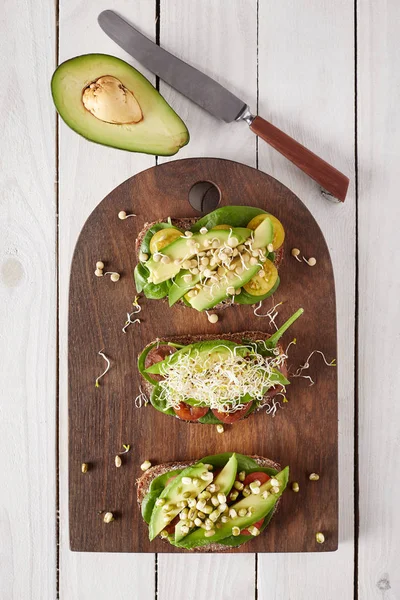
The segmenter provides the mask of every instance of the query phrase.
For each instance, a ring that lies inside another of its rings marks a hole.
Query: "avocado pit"
[[[143,116],[140,106],[132,91],[126,88],[121,81],[110,75],[100,77],[91,83],[83,90],[82,97],[82,102],[86,110],[90,112],[96,118],[104,122],[120,125],[136,123],[142,120]]]

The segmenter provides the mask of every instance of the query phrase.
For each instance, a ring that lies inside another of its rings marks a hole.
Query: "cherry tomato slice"
[[[151,254],[154,254],[167,246],[173,242],[178,238],[182,236],[182,233],[178,229],[174,228],[164,228],[155,233],[152,237],[150,241],[150,250]]]
[[[267,473],[261,472],[255,472],[248,474],[243,482],[245,486],[256,480],[260,481],[261,485],[267,482],[270,478],[270,477]]]
[[[243,418],[250,410],[252,406],[253,402],[249,402],[243,409],[238,410],[233,413],[227,413],[213,409],[212,410],[213,413],[222,423],[231,424]]]
[[[264,521],[264,518],[262,519],[252,525],[258,529],[260,529]],[[244,535],[252,535],[251,532],[247,529],[243,529],[245,530],[241,530],[241,534]]]
[[[182,420],[189,421],[196,421],[207,413],[209,409],[208,407],[198,407],[189,405],[181,401],[179,409],[174,409],[175,414]]]
[[[164,344],[160,344],[159,347],[155,346],[150,350],[145,359],[145,368],[148,368],[154,364],[163,361],[167,356],[172,354],[177,351],[175,347]],[[161,375],[152,373],[151,376],[154,380],[161,381],[164,377]]]
[[[175,528],[180,519],[178,514],[164,529],[166,530],[169,535],[173,534],[175,530]]]

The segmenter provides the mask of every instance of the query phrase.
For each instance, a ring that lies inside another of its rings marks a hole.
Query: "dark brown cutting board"
[[[142,348],[157,337],[189,334],[234,332],[254,329],[270,332],[269,320],[255,317],[251,306],[234,307],[222,311],[217,325],[210,324],[205,315],[183,306],[168,307],[166,302],[142,299],[141,325],[130,325],[125,335],[121,330],[135,294],[132,275],[136,262],[134,247],[136,236],[145,223],[168,217],[198,216],[188,201],[188,191],[198,181],[214,181],[221,193],[220,204],[247,204],[268,210],[281,220],[286,230],[285,259],[280,269],[281,285],[274,297],[264,302],[263,311],[267,310],[275,303],[283,301],[277,321],[279,325],[298,308],[303,307],[305,312],[283,339],[283,347],[295,337],[298,343],[290,347],[289,366],[292,372],[315,350],[323,350],[328,360],[337,357],[334,277],[328,249],[317,223],[302,202],[288,189],[270,176],[238,163],[217,159],[188,159],[167,163],[145,171],[124,182],[104,199],[89,217],[78,240],[72,263],[69,308],[69,503],[71,549],[78,551],[161,552],[179,551],[159,539],[151,543],[136,502],[136,480],[141,474],[140,465],[147,458],[154,464],[176,460],[197,459],[209,454],[229,451],[266,456],[291,467],[290,481],[299,481],[300,492],[296,494],[289,488],[283,497],[280,510],[264,533],[239,549],[240,552],[291,552],[336,550],[338,541],[337,369],[325,366],[320,355],[314,355],[308,372],[316,382],[311,388],[307,379],[293,379],[287,393],[289,399],[273,418],[261,411],[217,434],[215,426],[183,422],[160,413],[151,407],[134,408],[140,382],[135,361]],[[93,274],[97,260],[103,260],[107,270],[121,272],[121,279],[115,284],[107,277],[98,278]],[[289,253],[292,247],[300,248],[305,257],[315,256],[318,264],[312,268],[295,260]],[[97,354],[102,348],[111,361],[111,368],[96,389],[94,380],[104,369],[104,360]],[[124,444],[131,444],[131,451],[123,457],[123,467],[116,468],[113,460]],[[117,519],[108,525],[103,522],[102,510],[113,511]],[[120,210],[136,213],[136,217],[122,221],[117,217]],[[320,530],[325,534],[325,544],[316,544],[314,534]],[[307,480],[311,471],[321,474],[318,483]],[[89,472],[81,474],[82,462],[89,462]]]

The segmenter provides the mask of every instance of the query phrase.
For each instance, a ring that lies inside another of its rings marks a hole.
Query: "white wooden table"
[[[71,0],[47,1],[21,0],[4,4],[0,23],[1,75],[0,345],[1,349],[0,448],[0,599],[5,600],[55,599],[72,600],[213,600],[248,599],[311,600],[330,599],[391,600],[400,598],[400,512],[398,508],[400,455],[400,329],[399,325],[400,255],[396,247],[399,236],[400,81],[399,62],[400,4],[398,0],[118,0]],[[218,122],[162,83],[161,91],[189,126],[191,141],[178,156],[212,156],[230,158],[263,169],[290,187],[311,209],[327,237],[335,268],[339,324],[340,544],[337,553],[315,554],[204,556],[78,554],[69,552],[67,497],[67,309],[69,266],[76,239],[88,214],[111,189],[128,177],[155,164],[155,157],[125,153],[88,143],[57,121],[48,84],[57,62],[86,52],[106,52],[134,62],[106,37],[97,25],[97,13],[111,7],[131,20],[152,39],[158,30],[161,45],[220,80],[266,117],[352,177],[347,202],[341,206],[327,202],[316,185],[252,134],[244,124],[228,125]]]

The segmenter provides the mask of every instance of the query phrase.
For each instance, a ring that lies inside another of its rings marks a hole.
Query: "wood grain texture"
[[[55,457],[56,401],[55,397],[56,377],[55,344],[56,337],[55,234],[55,196],[54,192],[55,160],[54,113],[48,101],[48,78],[54,67],[55,30],[54,25],[54,7],[23,1],[18,4],[19,11],[9,6],[2,10],[0,44],[2,58],[0,69],[1,80],[0,103],[2,109],[0,147],[1,174],[0,179],[0,343],[1,360],[0,423],[0,471],[2,475],[0,489],[0,598],[8,600],[56,598],[56,470]]]
[[[398,505],[400,485],[397,473],[400,467],[400,410],[399,399],[400,377],[399,365],[400,349],[399,324],[400,259],[397,247],[397,226],[400,216],[398,197],[398,158],[400,154],[400,117],[398,107],[400,88],[400,76],[398,68],[398,41],[400,33],[400,4],[393,0],[378,5],[371,0],[358,4],[358,27],[359,31],[358,74],[359,214],[359,350],[358,369],[359,391],[359,455],[360,475],[359,498],[359,561],[358,581],[359,597],[368,600],[394,600],[400,597],[400,519]],[[385,473],[384,486],[376,485],[376,472]],[[375,339],[378,343],[378,352],[373,348]],[[372,258],[371,248],[377,249]]]
[[[68,516],[68,466],[67,441],[68,437],[67,378],[67,319],[69,275],[72,253],[81,228],[87,217],[100,200],[117,185],[128,177],[155,164],[154,157],[120,151],[90,143],[76,135],[61,122],[59,146],[60,162],[60,235],[59,241],[60,287],[60,584],[60,598],[85,600],[106,600],[132,597],[135,592],[141,600],[153,599],[155,590],[154,557],[150,556],[127,557],[72,553],[69,549]],[[122,58],[135,66],[139,66],[110,40],[97,25],[97,14],[111,6],[104,0],[89,3],[80,0],[61,1],[59,22],[60,38],[60,62],[79,54],[94,52],[105,52]],[[146,35],[155,38],[155,3],[147,0],[136,0],[134,20]],[[124,15],[132,15],[132,3],[128,0],[115,0],[112,8]],[[140,67],[142,72],[153,82],[155,78]]]
[[[261,0],[259,6],[259,113],[351,178],[347,201],[342,205],[328,202],[317,185],[261,140],[258,145],[259,168],[274,175],[291,189],[303,200],[319,223],[325,236],[331,253],[336,281],[338,326],[339,427],[340,519],[339,550],[326,561],[326,557],[290,555],[284,557],[268,555],[258,557],[258,589],[261,597],[282,598],[352,598],[354,567],[354,437],[354,342],[355,278],[354,115],[354,28],[353,4],[343,0],[333,3],[327,1],[303,3],[292,1],[272,3]]]
[[[243,599],[253,599],[255,591],[254,578],[255,571],[254,566],[255,554],[208,555],[182,555],[158,554],[158,600],[169,600],[177,598],[187,600],[227,600],[232,597],[232,593]]]
[[[252,106],[256,106],[257,88],[257,0],[236,0],[228,4],[223,0],[160,0],[160,44],[180,58],[215,79]],[[160,91],[175,108],[187,125],[191,136],[190,143],[180,151],[179,157],[208,156],[227,158],[252,166],[256,164],[256,141],[244,122],[225,123],[216,119],[160,80]],[[165,162],[172,159],[161,158],[159,162]]]
[[[232,332],[250,330],[269,330],[265,321],[254,316],[252,307],[237,307],[223,311],[216,327],[211,325],[205,315],[178,305],[168,310],[166,303],[142,299],[141,324],[132,327],[124,335],[122,327],[134,294],[132,275],[136,262],[133,243],[144,224],[168,216],[179,218],[197,215],[186,198],[193,183],[204,180],[214,182],[221,191],[220,205],[244,204],[267,209],[283,222],[286,232],[286,246],[291,249],[298,240],[308,256],[311,250],[319,257],[315,268],[298,263],[289,255],[281,268],[281,284],[273,300],[282,302],[281,323],[301,305],[305,312],[285,340],[286,345],[295,335],[297,342],[290,354],[291,371],[304,362],[311,351],[318,347],[328,357],[336,357],[336,322],[334,285],[329,253],[318,226],[303,204],[285,187],[265,174],[240,164],[216,159],[188,159],[165,164],[136,175],[108,195],[86,222],[76,246],[71,271],[69,310],[69,426],[70,541],[72,550],[136,552],[181,552],[159,539],[149,543],[147,530],[135,501],[135,479],[140,473],[140,465],[146,458],[155,463],[200,458],[208,454],[233,450],[246,454],[258,454],[291,466],[291,475],[302,487],[301,496],[289,492],[265,535],[240,548],[239,552],[310,552],[334,550],[337,546],[337,407],[336,370],[316,360],[310,371],[317,383],[311,388],[308,381],[292,378],[289,394],[291,403],[274,418],[260,412],[218,434],[215,427],[189,423],[162,414],[149,407],[135,408],[134,398],[138,395],[140,382],[136,361],[141,349],[155,338],[191,334]],[[116,285],[108,277],[96,278],[93,271],[99,256],[109,270],[115,270],[123,275]],[[113,366],[96,390],[94,382],[105,366],[98,353],[103,347]],[[133,447],[123,468],[115,469],[114,456],[124,443]],[[99,510],[111,510],[119,517],[110,527],[103,523]],[[317,545],[314,534],[324,524],[327,537],[325,545]],[[121,208],[138,215],[124,223],[117,218]],[[307,475],[314,470],[325,474],[316,485],[308,481]],[[91,470],[83,476],[79,467],[83,461],[91,464]]]

